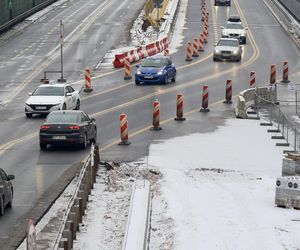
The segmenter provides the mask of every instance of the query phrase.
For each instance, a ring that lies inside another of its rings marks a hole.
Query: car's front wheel
[[[46,150],[47,148],[47,144],[43,143],[40,143],[40,149],[42,150]]]
[[[82,142],[81,145],[80,145],[82,149],[86,149],[87,147],[87,136],[85,133],[84,138],[83,144]]]
[[[77,100],[77,101],[76,105],[75,110],[80,110],[80,100]]]
[[[135,83],[136,85],[140,85],[140,82],[136,80]]]
[[[13,199],[13,192],[14,191],[10,190],[11,194],[11,200],[10,201],[7,205],[8,208],[11,208],[12,207]]]
[[[27,118],[32,118],[32,113],[25,113]]]
[[[62,110],[66,110],[66,104],[64,102],[62,109]]]
[[[3,216],[4,214],[4,197],[0,197],[0,216]]]
[[[175,71],[173,75],[173,78],[171,80],[172,82],[176,82],[176,76],[177,72]]]

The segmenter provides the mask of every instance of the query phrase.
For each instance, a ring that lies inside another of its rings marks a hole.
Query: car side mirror
[[[222,26],[219,27],[222,29],[224,29],[224,27]]]
[[[97,120],[95,118],[91,118],[91,121],[94,122]]]
[[[12,180],[16,178],[15,177],[14,175],[8,175],[8,180]]]
[[[29,91],[28,96],[32,96],[32,93],[30,92]]]
[[[66,96],[72,96],[72,93],[66,93]]]

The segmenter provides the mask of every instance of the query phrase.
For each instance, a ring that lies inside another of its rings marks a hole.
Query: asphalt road
[[[82,109],[97,119],[98,135],[102,160],[114,160],[131,161],[148,155],[148,146],[153,140],[172,137],[199,131],[205,132],[212,131],[220,121],[214,117],[214,104],[224,101],[225,93],[225,81],[232,78],[234,96],[248,87],[250,71],[255,70],[258,85],[265,85],[269,80],[269,72],[270,64],[277,64],[277,78],[281,77],[282,62],[288,59],[291,74],[299,70],[299,51],[297,47],[260,0],[234,0],[230,8],[213,6],[213,1],[207,1],[207,7],[210,13],[210,24],[208,42],[205,46],[205,51],[190,63],[185,62],[185,44],[201,33],[201,1],[189,0],[186,17],[186,22],[182,28],[184,40],[176,53],[171,56],[178,70],[176,83],[170,83],[165,86],[159,85],[136,86],[133,81],[123,81],[123,70],[111,70],[97,73],[93,80],[93,93],[82,93]],[[64,148],[56,148],[40,152],[38,141],[38,127],[44,121],[41,117],[26,119],[24,113],[24,103],[27,93],[37,86],[44,70],[54,70],[60,67],[59,46],[59,20],[63,19],[65,27],[66,45],[64,49],[64,59],[65,77],[70,81],[82,80],[82,69],[87,66],[94,68],[109,49],[126,43],[128,28],[142,6],[140,1],[125,1],[120,4],[116,1],[92,1],[71,1],[52,11],[36,22],[30,25],[23,31],[11,36],[8,41],[3,41],[0,47],[0,98],[3,104],[0,111],[0,164],[8,173],[17,175],[14,181],[15,194],[13,208],[5,210],[5,216],[0,218],[0,249],[14,248],[25,233],[27,218],[38,219],[70,180],[78,168],[78,164],[88,154],[88,150]],[[212,57],[213,45],[220,35],[220,25],[224,24],[229,14],[239,14],[248,28],[248,36],[241,62],[213,62]],[[195,113],[201,108],[202,85],[209,85],[210,114],[203,114],[203,121],[187,130],[182,130],[179,124],[173,121],[175,114],[175,98],[178,91],[184,94],[184,113]],[[152,117],[152,101],[159,98],[161,106],[161,124],[174,122],[174,128],[170,131],[149,131]],[[119,139],[119,115],[122,111],[128,115],[130,141],[133,143],[128,147],[115,146]],[[232,115],[234,105],[229,107],[224,105],[224,110]],[[81,83],[73,84],[78,87]]]

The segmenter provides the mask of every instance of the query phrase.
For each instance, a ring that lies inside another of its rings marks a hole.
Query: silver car
[[[224,59],[232,60],[236,61],[240,61],[241,60],[242,52],[242,47],[239,43],[239,41],[235,38],[221,38],[215,46],[213,57],[213,60],[216,61]]]
[[[240,42],[242,44],[246,44],[246,30],[241,23],[237,22],[236,23],[230,22],[228,22],[225,27],[221,26],[221,36],[226,38],[237,38]]]

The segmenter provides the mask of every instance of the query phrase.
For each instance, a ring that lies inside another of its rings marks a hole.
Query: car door
[[[71,91],[70,86],[65,86],[65,100],[67,107],[67,109],[73,109],[72,96],[72,89]]]
[[[94,136],[94,128],[93,123],[89,117],[86,113],[82,112],[82,114],[87,125],[87,127],[88,139],[92,139]]]
[[[69,86],[67,86],[67,88],[69,92],[70,94],[71,92],[71,108],[74,109],[75,109],[77,102],[77,91],[74,90],[73,87]]]
[[[7,176],[3,170],[1,168],[0,171],[0,194],[4,194],[5,199],[4,202],[5,207],[6,205],[10,200],[11,199],[10,196],[11,196],[10,193],[10,187],[9,182]]]
[[[82,128],[87,135],[87,139],[89,140],[91,136],[89,125],[88,120],[87,120],[85,115],[84,112],[81,112],[80,116],[81,118],[81,124]]]
[[[167,59],[167,67],[168,75],[169,79],[172,79],[174,77],[174,73],[175,73],[174,67],[171,60],[169,59]]]

